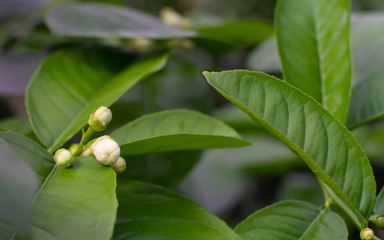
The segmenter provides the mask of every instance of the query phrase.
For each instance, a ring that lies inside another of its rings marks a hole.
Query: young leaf
[[[122,156],[126,156],[151,153],[160,152],[184,150],[194,150],[210,148],[217,148],[240,147],[249,145],[249,143],[241,138],[236,131],[217,120],[211,117],[195,111],[185,110],[169,110],[146,115],[131,122],[113,132],[110,136],[116,140],[120,147]]]
[[[0,132],[0,139],[3,139],[22,160],[28,163],[41,178],[41,183],[33,201],[29,203],[32,207],[32,213],[31,222],[26,232],[17,230],[11,234],[18,239],[30,239],[31,235],[35,239],[109,239],[113,231],[113,223],[116,217],[117,205],[115,190],[116,185],[115,172],[110,168],[104,166],[97,162],[94,157],[80,157],[76,158],[72,167],[65,169],[54,165],[52,157],[47,151],[37,144],[27,138],[11,132]]]
[[[217,73],[203,72],[212,86],[235,105],[245,112],[252,118],[259,122],[271,133],[301,157],[310,168],[333,192],[335,200],[352,219],[359,228],[364,228],[367,224],[366,218],[370,216],[375,200],[375,181],[369,161],[361,148],[350,132],[327,111],[313,99],[301,91],[280,80],[262,73],[240,70]]]
[[[198,28],[197,31],[200,35],[206,38],[219,41],[230,44],[242,46],[249,46],[255,45],[267,38],[273,33],[272,25],[264,21],[256,20],[237,20],[239,21],[228,22],[221,25],[215,26],[210,26]]]
[[[82,37],[111,38],[144,38],[159,39],[180,38],[191,37],[195,35],[194,31],[189,31],[177,28],[166,24],[154,16],[130,8],[105,4],[95,3],[74,3],[59,6],[48,14],[45,20],[48,26],[53,33],[60,35]]]
[[[117,190],[117,194],[119,201],[119,205],[117,219],[114,234],[115,239],[173,239],[194,240],[198,239],[227,240],[241,240],[241,238],[221,220],[191,200],[161,187],[146,183],[135,181],[119,181]]]
[[[40,66],[29,83],[26,92],[26,105],[30,118],[31,124],[36,133],[51,153],[58,148],[74,135],[87,121],[90,114],[102,105],[109,106],[141,79],[163,67],[166,61],[167,55],[158,55],[146,58],[133,63],[124,69],[121,65],[126,62],[113,55],[106,55],[103,53],[88,51],[83,52],[62,50],[54,53],[45,59]]]
[[[327,209],[321,210],[316,206],[306,202],[294,200],[279,202],[258,211],[251,215],[237,226],[234,231],[239,234],[244,240],[257,240],[261,239],[276,240],[284,239],[291,240],[307,240],[342,239],[348,240],[348,230],[342,218],[337,214]]]
[[[313,97],[338,119],[341,123],[345,122],[349,103],[352,73],[352,68],[349,39],[350,11],[349,0],[281,0],[277,6],[275,23],[277,27],[277,40],[283,71],[284,79],[302,90]]]
[[[29,165],[24,162],[9,146],[6,141],[0,138],[0,194],[0,239],[10,239],[13,233],[17,228],[21,228],[28,222],[30,203],[32,201],[39,184],[38,179],[36,175]]]

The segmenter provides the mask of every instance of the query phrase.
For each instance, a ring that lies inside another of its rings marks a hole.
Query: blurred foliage
[[[272,138],[262,127],[236,108],[228,105],[226,101],[211,90],[201,76],[202,70],[213,70],[251,67],[252,59],[257,58],[260,65],[265,71],[280,75],[280,66],[275,60],[277,55],[269,54],[274,42],[261,42],[273,32],[271,23],[276,0],[243,0],[239,1],[221,0],[198,0],[194,1],[182,0],[118,0],[80,1],[84,2],[98,2],[130,7],[158,18],[161,11],[165,6],[170,7],[190,21],[190,30],[200,33],[199,37],[179,40],[155,39],[147,43],[141,39],[96,39],[88,36],[72,37],[52,34],[44,21],[45,14],[64,1],[46,0],[2,0],[0,4],[0,90],[1,126],[37,140],[26,118],[22,118],[26,113],[16,114],[9,102],[10,96],[22,96],[23,91],[39,61],[46,55],[58,49],[66,48],[73,49],[103,47],[120,54],[130,54],[134,56],[144,56],[160,51],[172,51],[168,64],[163,70],[153,75],[133,88],[111,107],[114,118],[108,131],[112,131],[126,123],[144,114],[167,109],[182,108],[193,109],[212,115],[228,124],[252,141],[255,145],[242,149],[211,150],[203,151],[184,151],[131,157],[127,159],[128,171],[121,176],[125,179],[143,180],[178,189],[215,213],[235,222],[259,208],[278,200],[294,199],[305,200],[317,204],[322,202],[321,192],[316,180],[306,169],[300,160],[284,146]],[[384,170],[384,152],[382,146],[384,142],[384,127],[382,121],[356,129],[354,133],[378,171]],[[239,20],[252,21],[261,19],[263,23],[260,32],[252,32],[254,38],[250,40],[225,28]],[[383,0],[353,0],[353,8],[357,11],[384,10]],[[377,173],[378,188],[384,184],[384,177]],[[251,48],[261,43],[259,51],[251,53]],[[24,105],[23,98],[17,104]],[[72,0],[64,2],[81,2]]]

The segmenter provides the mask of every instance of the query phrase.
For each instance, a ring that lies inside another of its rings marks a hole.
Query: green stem
[[[87,132],[86,130],[85,134],[83,134],[82,138],[79,144],[82,146],[84,146],[88,140],[92,135],[94,132],[91,127],[88,127]]]

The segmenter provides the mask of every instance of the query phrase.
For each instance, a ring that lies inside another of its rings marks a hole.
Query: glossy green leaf
[[[367,225],[366,218],[371,214],[375,200],[376,184],[369,161],[360,146],[348,130],[312,98],[285,82],[262,73],[241,70],[217,73],[203,72],[209,83],[225,97],[255,120],[260,122],[267,130],[300,156],[315,174],[330,188],[335,200],[351,218],[357,226],[361,228]]]
[[[234,229],[244,240],[279,240],[283,239],[288,240],[310,240],[341,239],[348,240],[348,230],[342,218],[335,213],[327,209],[321,210],[316,206],[306,202],[290,200],[292,201],[279,202],[258,211],[251,215]]]
[[[217,120],[209,116],[194,111],[186,110],[169,110],[146,115],[131,122],[113,132],[110,136],[116,140],[120,147],[122,156],[136,155],[149,153],[173,151],[184,150],[194,150],[210,148],[217,148],[240,147],[249,145],[249,143],[241,138],[236,131]]]
[[[197,31],[200,35],[206,38],[214,40],[221,41],[225,43],[237,45],[242,46],[250,46],[255,45],[267,38],[273,33],[273,29],[271,24],[264,21],[258,20],[239,20],[237,21],[227,22],[223,24],[215,26],[209,26],[198,28]]]
[[[167,187],[175,187],[195,165],[200,160],[201,151],[174,151],[172,152],[158,153],[125,157],[127,168],[125,172],[119,175],[119,179],[138,180],[148,182]]]
[[[349,39],[350,5],[349,0],[280,0],[277,8],[275,18],[277,29],[277,40],[283,71],[284,79],[288,82],[296,86],[314,98],[320,103],[341,122],[344,123],[346,118],[349,102],[352,77],[352,68]]]
[[[40,175],[41,184],[31,203],[32,209],[31,223],[25,232],[16,230],[13,234],[18,239],[109,239],[113,231],[113,223],[116,217],[117,203],[115,190],[116,186],[115,172],[110,168],[100,164],[94,157],[80,157],[76,158],[73,166],[67,169],[55,166],[51,155],[43,148],[31,140],[17,134],[10,132],[0,132],[0,139],[3,139],[20,158],[31,166],[34,171]]]
[[[0,239],[11,239],[13,233],[16,229],[21,228],[28,222],[30,205],[33,199],[39,185],[37,176],[28,164],[23,161],[9,146],[6,141],[0,138],[0,194]]]
[[[194,31],[189,31],[177,28],[166,24],[156,17],[131,8],[97,3],[76,3],[72,4],[61,5],[49,13],[46,17],[46,22],[51,31],[56,34],[60,35],[82,37],[111,38],[144,38],[159,39],[180,38],[191,37],[195,35]]]
[[[110,168],[100,164],[94,157],[78,157],[71,168],[65,169],[60,167],[56,167],[47,178],[44,185],[41,188],[33,207],[32,223],[25,237],[22,233],[22,238],[29,236],[33,236],[39,240],[56,238],[57,239],[110,239],[112,235],[117,208],[117,202],[115,190],[116,186],[116,181],[115,172]]]
[[[10,118],[3,119],[0,121],[0,125],[6,129],[20,134],[23,135],[29,134],[33,133],[33,130],[31,126],[27,117],[14,117]]]
[[[34,171],[38,175],[40,179],[40,183],[43,183],[51,171],[54,166],[54,161],[52,156],[43,148],[35,142],[27,138],[15,133],[6,131],[8,132],[0,132],[0,139],[3,139],[21,159],[25,161]]]
[[[241,240],[241,238],[221,220],[191,200],[164,188],[158,186],[136,181],[119,181],[118,185],[117,194],[119,201],[119,205],[117,219],[114,234],[114,239],[141,239],[152,240],[163,239],[176,240],[180,239],[187,240],[205,239],[220,240],[234,239]]]
[[[380,91],[382,83],[381,79],[384,77],[384,73],[382,69],[384,66],[384,50],[383,52],[384,36],[382,29],[384,26],[384,14],[378,13],[353,13],[351,21],[351,38],[353,62],[354,67],[353,72],[353,79],[354,85],[352,90],[350,106],[349,107],[346,125],[350,128],[353,128],[376,119],[383,117],[384,109],[384,105]],[[280,72],[281,69],[274,38],[270,38],[258,48],[253,51],[248,58],[247,64],[250,69],[268,72]]]
[[[54,53],[44,60],[30,82],[26,91],[26,105],[30,118],[31,124],[37,134],[43,143],[47,146],[49,151],[52,152],[61,146],[85,125],[91,113],[101,106],[109,106],[141,79],[163,67],[166,61],[167,55],[158,55],[146,58],[135,62],[126,67],[127,58],[118,57],[113,54],[109,54],[97,52],[91,50],[82,52],[76,51],[66,51],[62,50]]]

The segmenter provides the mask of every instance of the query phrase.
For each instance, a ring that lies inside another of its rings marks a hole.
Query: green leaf
[[[136,155],[149,153],[173,151],[184,150],[196,150],[210,148],[217,148],[240,147],[249,145],[249,143],[241,138],[234,130],[223,123],[211,117],[195,111],[185,110],[169,110],[146,115],[131,122],[113,132],[110,136],[116,140],[120,147],[122,156]]]
[[[236,20],[238,21],[227,22],[223,24],[215,26],[209,26],[198,28],[197,31],[201,36],[210,39],[219,41],[230,44],[241,46],[250,46],[255,45],[267,38],[273,33],[273,29],[271,24],[264,21],[258,20]]]
[[[54,238],[59,239],[110,239],[113,233],[114,221],[116,217],[117,203],[115,190],[116,186],[115,172],[110,168],[100,164],[94,157],[76,157],[72,167],[67,169],[56,167],[47,178],[45,183],[41,188],[33,207],[33,217],[29,232],[24,237],[31,236],[35,236],[35,239],[50,239]]]
[[[384,25],[384,14],[376,13],[353,13],[351,21],[351,38],[353,62],[354,67],[353,72],[353,80],[354,84],[351,96],[351,102],[349,107],[346,125],[351,129],[363,124],[382,117],[384,112],[384,105],[380,91],[382,82],[384,62],[384,54],[383,50],[384,36],[382,29]],[[274,36],[262,44],[250,54],[247,62],[248,68],[255,70],[269,72],[280,72],[281,70]]]
[[[138,180],[148,182],[167,187],[175,187],[179,181],[183,179],[188,172],[192,169],[199,160],[202,151],[175,151],[173,152],[169,152],[125,157],[127,168],[125,172],[119,175],[119,179]]]
[[[268,131],[301,157],[314,173],[330,188],[335,200],[351,218],[360,229],[368,225],[366,219],[371,214],[375,199],[375,192],[376,184],[369,161],[360,146],[348,130],[312,98],[285,82],[262,73],[241,70],[216,73],[203,72],[209,83],[225,97],[255,120],[260,122]]]
[[[384,117],[384,98],[382,92],[383,87],[384,89],[384,84],[382,80],[384,77],[384,70],[381,69],[373,73],[365,79],[360,82],[353,88],[352,92],[351,103],[349,109],[346,125],[350,128],[354,128],[358,126],[366,123]]]
[[[0,138],[0,193],[0,239],[10,239],[13,233],[17,228],[21,228],[28,222],[29,216],[30,203],[33,199],[39,184],[37,176],[27,163],[24,162],[9,146],[6,141]]]
[[[234,229],[244,240],[278,240],[282,239],[291,240],[303,240],[348,239],[348,230],[342,218],[337,214],[327,209],[318,209],[318,207],[309,203],[301,201],[290,200],[290,201],[279,202],[258,211],[251,215]]]
[[[76,158],[72,167],[65,169],[54,165],[52,157],[47,151],[37,144],[27,138],[11,132],[0,132],[0,138],[4,140],[21,159],[29,164],[35,172],[39,174],[42,180],[34,199],[30,204],[32,207],[32,213],[31,222],[26,232],[15,231],[13,234],[18,239],[36,239],[42,240],[47,239],[110,239],[113,231],[113,223],[116,217],[117,203],[115,191],[116,185],[115,172],[110,168],[100,164],[94,157],[80,157]]]
[[[241,240],[241,238],[221,220],[191,200],[161,187],[141,182],[133,181],[119,181],[117,190],[117,194],[119,201],[119,205],[117,219],[114,234],[114,239],[145,239],[149,240],[164,239],[174,240],[178,239],[189,240],[203,239],[222,240],[232,239]]]
[[[43,148],[35,142],[27,138],[15,133],[7,131],[8,132],[0,132],[0,139],[4,140],[20,158],[28,164],[40,178],[40,181],[42,184],[50,173],[55,164],[54,165],[53,157]]]
[[[45,20],[47,25],[54,34],[79,37],[112,38],[145,38],[158,39],[181,38],[196,36],[194,32],[181,29],[166,24],[154,16],[130,8],[105,4],[95,3],[74,3],[59,6],[48,14]]]
[[[352,68],[349,39],[350,11],[349,0],[281,0],[277,6],[275,23],[277,27],[277,40],[283,71],[284,79],[288,82],[296,86],[314,98],[320,103],[342,123],[344,123],[346,118],[350,96],[351,83],[352,77]]]
[[[29,122],[29,119],[26,117],[13,117],[11,118],[1,119],[0,124],[3,127],[8,130],[18,133],[22,135],[25,135],[33,133],[33,130]]]
[[[102,52],[94,52],[91,50],[82,52],[78,51],[66,51],[62,50],[54,53],[45,59],[35,73],[26,90],[26,106],[30,117],[31,125],[43,143],[48,147],[48,152],[52,152],[61,146],[83,127],[87,121],[91,113],[101,106],[109,106],[140,80],[163,67],[166,61],[167,55],[158,55],[146,58],[130,64],[129,66],[123,69],[126,64],[126,59]]]
[[[382,188],[377,197],[377,198],[374,208],[374,213],[378,215],[383,215],[384,213],[384,188]]]

